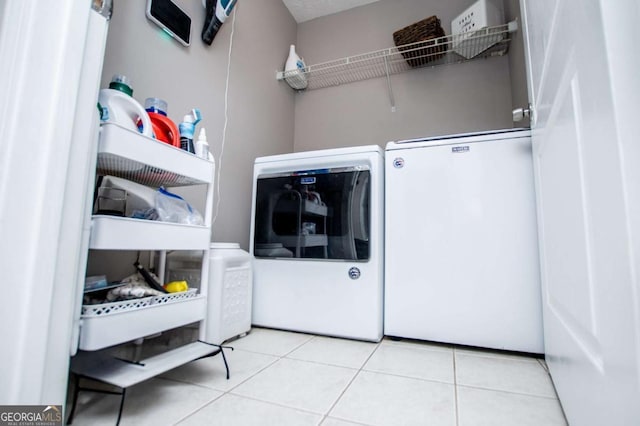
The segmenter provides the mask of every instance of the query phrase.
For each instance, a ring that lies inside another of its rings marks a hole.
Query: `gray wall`
[[[511,80],[511,95],[513,108],[523,108],[527,106],[529,102],[528,98],[525,55],[523,36],[523,24],[521,16],[519,0],[504,0],[505,12],[505,16],[508,21],[517,20],[519,28],[515,33],[512,33],[512,39],[508,56]],[[513,124],[519,127],[530,127],[530,120],[526,118],[521,121]]]
[[[293,151],[294,93],[275,80],[275,72],[282,67],[288,53],[288,46],[296,40],[296,24],[281,0],[241,0],[210,46],[206,46],[199,38],[205,18],[201,0],[173,0],[192,17],[191,47],[184,47],[168,37],[145,17],[145,1],[115,1],[113,18],[110,25],[101,87],[107,86],[113,74],[120,73],[132,78],[135,98],[142,104],[147,97],[160,97],[168,102],[168,116],[179,123],[184,114],[194,107],[201,108],[203,119],[196,131],[202,126],[206,128],[209,143],[218,168],[221,155],[224,118],[224,99],[230,37],[234,15],[237,17],[231,55],[231,67],[228,94],[228,125],[220,178],[220,200],[219,213],[213,229],[213,240],[239,242],[244,249],[248,248],[252,183],[252,168],[255,157]],[[195,200],[203,190],[179,191]],[[200,202],[193,202],[197,207],[202,208]]]
[[[295,151],[357,145],[376,144],[383,146],[391,140],[513,127],[511,112],[512,108],[509,57],[500,57],[460,64],[416,70],[391,76],[397,111],[392,113],[385,79],[381,78],[300,93],[296,95],[295,116]],[[393,46],[393,32],[434,14],[440,18],[446,34],[451,34],[450,21],[472,4],[472,0],[383,0],[378,2],[303,23],[298,25],[297,50],[308,65]]]

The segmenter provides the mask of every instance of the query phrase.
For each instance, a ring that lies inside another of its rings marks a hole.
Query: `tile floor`
[[[384,340],[377,344],[266,329],[254,328],[249,335],[230,344],[236,349],[226,352],[231,372],[231,379],[226,381],[222,358],[218,356],[193,362],[128,389],[121,425],[312,425],[335,426],[364,425],[434,425],[468,426],[473,425],[544,426],[567,425],[543,360],[519,355],[421,342]],[[73,425],[115,425],[119,400],[118,396],[81,391]]]

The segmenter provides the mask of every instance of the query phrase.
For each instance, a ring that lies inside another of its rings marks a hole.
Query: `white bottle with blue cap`
[[[195,131],[195,127],[197,123],[201,120],[201,114],[199,109],[193,109],[190,113],[184,116],[183,122],[179,124],[180,140],[181,149],[189,152],[195,154],[195,149],[193,139]]]
[[[197,156],[206,160],[212,161],[213,157],[209,150],[209,145],[207,141],[205,128],[203,126],[200,130],[198,138],[195,144],[195,152]]]

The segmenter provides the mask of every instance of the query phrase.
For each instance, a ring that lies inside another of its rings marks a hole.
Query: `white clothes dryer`
[[[357,147],[313,151],[257,158],[254,167],[254,177],[250,252],[255,256],[252,323],[259,326],[379,342],[383,333],[383,297],[384,151],[378,146]]]

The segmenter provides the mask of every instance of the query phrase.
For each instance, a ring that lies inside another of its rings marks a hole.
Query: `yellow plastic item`
[[[187,281],[181,280],[183,281],[173,281],[168,283],[163,286],[165,290],[169,292],[170,293],[174,293],[187,291],[189,289]]]

